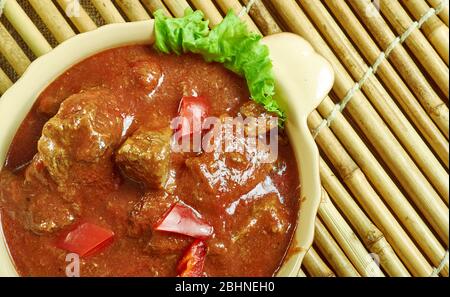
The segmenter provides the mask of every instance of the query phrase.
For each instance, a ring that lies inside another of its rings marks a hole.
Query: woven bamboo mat
[[[59,43],[81,32],[92,30],[107,23],[143,20],[151,18],[154,11],[162,7],[169,16],[182,16],[185,8],[190,6],[202,10],[213,25],[220,22],[224,14],[231,8],[242,16],[251,29],[265,35],[286,31],[295,32],[306,39],[334,65],[336,81],[331,93],[309,119],[309,124],[321,152],[321,176],[323,188],[323,197],[317,220],[314,245],[306,256],[299,276],[449,276],[448,248],[449,232],[449,157],[449,68],[449,17],[448,0],[251,0],[80,0],[7,0],[0,21],[0,95],[19,78],[33,59],[48,52]]]

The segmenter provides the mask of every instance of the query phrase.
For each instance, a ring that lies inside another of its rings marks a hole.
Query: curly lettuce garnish
[[[156,41],[154,46],[159,52],[180,54],[190,52],[202,55],[206,61],[223,63],[225,67],[236,73],[245,77],[252,99],[264,106],[267,111],[275,113],[279,117],[281,122],[285,120],[285,115],[274,98],[275,90],[275,82],[272,70],[272,63],[269,56],[269,48],[260,42],[261,36],[248,30],[246,24],[230,11],[219,25],[210,30],[208,21],[204,19],[204,14],[198,10],[186,9],[184,18],[169,18],[164,15],[163,11],[159,10],[154,13]]]

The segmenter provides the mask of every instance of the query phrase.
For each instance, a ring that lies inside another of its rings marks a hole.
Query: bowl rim
[[[0,126],[4,127],[0,131],[0,170],[3,165],[13,138],[23,120],[42,91],[60,75],[77,63],[95,54],[111,48],[135,44],[150,44],[154,43],[153,20],[113,24],[106,25],[92,31],[79,34],[65,41],[46,54],[33,61],[19,80],[0,97]],[[319,152],[307,124],[307,117],[312,110],[307,111],[295,111],[295,121],[288,120],[286,124],[287,131],[290,139],[294,137],[300,141],[302,145],[301,151],[294,147],[298,164],[301,184],[300,205],[296,227],[288,253],[275,276],[296,276],[299,271],[303,257],[312,244],[314,233],[314,224],[320,201],[321,189],[319,171]],[[3,227],[0,220],[0,276],[17,276],[10,252],[3,233]],[[308,184],[309,192],[305,194],[305,184]],[[307,155],[302,155],[302,160],[297,156],[307,151]],[[308,169],[308,174],[301,173]]]

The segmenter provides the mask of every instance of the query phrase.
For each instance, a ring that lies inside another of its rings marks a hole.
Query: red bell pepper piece
[[[96,225],[91,223],[82,223],[66,234],[65,234],[57,245],[60,248],[72,252],[77,253],[81,257],[91,255],[99,251],[107,246],[112,243],[114,236],[114,232],[110,230]]]
[[[159,231],[163,231],[176,233],[190,236],[196,238],[205,239],[209,237],[213,234],[213,227],[208,224],[194,209],[187,205],[181,202],[177,202],[165,213],[160,221],[155,224],[154,229]]]
[[[181,100],[179,110],[179,116],[183,118],[181,126],[181,136],[185,136],[193,134],[202,132],[202,125],[204,120],[208,115],[209,105],[206,98],[202,96],[184,96]]]
[[[196,239],[191,245],[184,254],[177,267],[177,272],[179,277],[200,277],[204,275],[203,270],[207,252],[207,246],[204,240]]]

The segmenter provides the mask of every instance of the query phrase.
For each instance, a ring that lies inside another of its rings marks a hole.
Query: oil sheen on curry
[[[10,148],[6,163],[0,175],[0,202],[2,226],[12,258],[19,274],[26,276],[65,276],[71,255],[79,256],[80,276],[272,276],[281,265],[289,247],[298,215],[299,179],[295,157],[283,130],[278,130],[278,156],[270,162],[259,162],[245,145],[243,151],[173,151],[171,144],[174,133],[181,132],[183,137],[196,131],[188,125],[197,118],[254,117],[269,116],[262,107],[250,100],[245,80],[215,63],[208,63],[196,55],[162,55],[143,44],[112,49],[88,58],[66,71],[43,91],[18,131]],[[175,129],[170,124],[179,115],[188,120]],[[254,132],[247,129],[245,135],[233,135],[238,139]]]

